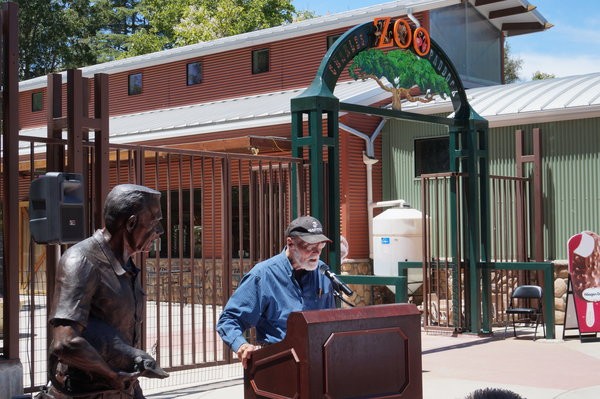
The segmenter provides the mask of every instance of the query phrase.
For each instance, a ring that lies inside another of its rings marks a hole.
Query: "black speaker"
[[[82,175],[74,173],[49,172],[32,181],[30,188],[29,213],[30,219],[30,230],[34,241],[40,244],[64,244],[73,243],[83,240],[87,231],[84,204],[84,188]]]

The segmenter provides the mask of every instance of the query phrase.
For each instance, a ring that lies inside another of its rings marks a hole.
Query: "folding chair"
[[[526,315],[530,321],[535,316],[535,325],[534,340],[536,339],[538,326],[541,322],[545,337],[545,323],[543,319],[542,299],[543,293],[541,287],[536,285],[522,285],[516,287],[513,291],[510,298],[509,304],[506,310],[507,318],[505,328],[505,337],[506,335],[509,322],[509,318],[512,318],[514,336],[517,337],[516,328],[515,324],[520,320],[515,321],[515,315],[520,316],[522,320]],[[531,307],[531,300],[537,300],[537,307]]]

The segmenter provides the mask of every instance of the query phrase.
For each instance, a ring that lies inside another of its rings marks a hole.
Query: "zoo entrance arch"
[[[464,242],[463,256],[466,270],[465,277],[468,281],[464,295],[466,314],[466,330],[472,332],[490,332],[488,302],[489,295],[489,271],[481,272],[477,265],[489,262],[489,211],[488,122],[477,114],[469,105],[461,80],[452,63],[442,49],[427,35],[430,45],[427,52],[407,46],[411,51],[429,62],[437,74],[445,79],[450,89],[450,96],[454,111],[454,118],[443,118],[390,109],[384,109],[340,102],[333,94],[337,80],[348,64],[362,51],[373,48],[406,47],[396,39],[396,26],[408,27],[408,23],[402,19],[393,22],[388,18],[377,18],[372,22],[358,25],[345,33],[334,43],[325,55],[311,84],[303,93],[291,100],[292,126],[292,152],[294,157],[301,157],[307,152],[310,166],[310,211],[313,216],[324,221],[334,242],[328,254],[328,260],[335,268],[339,263],[340,236],[339,153],[339,126],[338,119],[340,110],[377,116],[446,125],[449,130],[449,149],[450,171],[466,175],[466,196],[459,200],[457,190],[451,189],[449,195],[451,229],[453,233],[451,255],[455,261],[458,257],[458,242]],[[458,265],[453,270],[453,292],[458,289]],[[458,318],[458,296],[453,294],[453,314]],[[458,237],[456,225],[463,222],[462,237]],[[460,221],[455,205],[460,203],[462,207]],[[306,132],[303,120],[305,116],[308,120]],[[450,187],[457,187],[451,180]],[[328,161],[323,168],[324,157]],[[297,204],[293,204],[292,209],[297,209]]]

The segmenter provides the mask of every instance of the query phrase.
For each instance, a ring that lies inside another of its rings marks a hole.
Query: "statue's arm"
[[[97,351],[82,335],[83,327],[77,323],[64,320],[59,323],[55,323],[52,330],[53,337],[53,341],[50,348],[50,356],[54,356],[59,359],[62,363],[99,376],[110,382],[114,389],[121,390],[126,389],[131,382],[140,375],[137,373],[128,373],[112,369],[105,361]]]

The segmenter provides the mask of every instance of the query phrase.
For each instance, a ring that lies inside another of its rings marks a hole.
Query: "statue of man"
[[[51,385],[45,397],[64,399],[73,397],[89,399],[145,398],[137,380],[140,375],[162,379],[167,376],[150,355],[140,349],[144,300],[139,270],[134,263],[132,257],[136,253],[149,250],[153,242],[164,232],[161,222],[160,192],[139,185],[123,184],[113,188],[107,196],[104,207],[104,228],[96,231],[92,236],[69,248],[60,259],[56,273],[55,293],[49,317],[52,336],[52,342],[49,349],[49,373]]]

